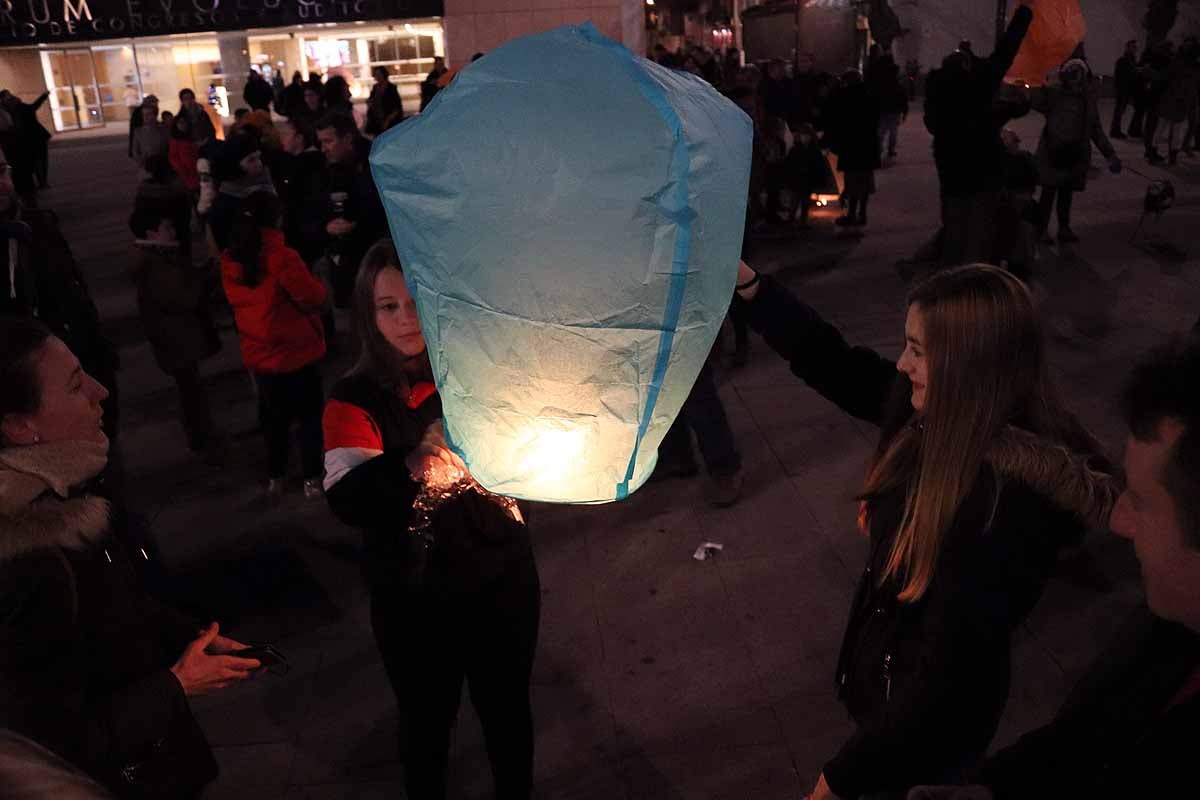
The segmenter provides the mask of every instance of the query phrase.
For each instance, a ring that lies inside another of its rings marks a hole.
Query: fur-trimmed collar
[[[1074,514],[1091,528],[1105,528],[1124,484],[1121,476],[1097,470],[1090,462],[1093,454],[1083,454],[1014,426],[1008,426],[989,447],[985,459],[999,475],[1023,482],[1061,508]]]
[[[93,496],[70,497],[70,491],[99,474],[107,460],[107,443],[60,442],[22,447],[0,449],[0,563],[37,550],[53,547],[81,549],[104,536],[109,526],[110,507],[105,499]]]

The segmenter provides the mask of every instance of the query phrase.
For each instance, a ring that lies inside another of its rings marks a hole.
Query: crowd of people
[[[1122,403],[1129,429],[1123,468],[1082,424],[1056,387],[1032,293],[997,235],[1006,206],[1035,229],[1057,206],[1060,242],[1069,236],[1071,201],[1096,145],[1118,167],[1098,118],[1087,62],[1073,58],[1051,87],[1014,97],[999,85],[1035,13],[1025,0],[995,53],[983,59],[960,47],[931,77],[926,107],[943,202],[937,268],[906,296],[903,352],[897,361],[855,345],[780,282],[740,261],[731,312],[783,358],[797,378],[880,435],[858,493],[858,527],[871,546],[851,606],[834,678],[855,730],[825,762],[809,799],[894,798],[1151,797],[1194,784],[1189,755],[1200,710],[1200,338],[1179,338],[1147,354],[1130,374]],[[296,429],[303,492],[362,533],[372,629],[400,712],[398,753],[413,800],[445,798],[451,733],[465,683],[482,724],[498,798],[531,797],[535,735],[530,690],[542,595],[523,505],[472,488],[467,467],[447,444],[424,334],[366,161],[371,140],[404,118],[403,106],[385,71],[379,71],[360,127],[345,80],[247,83],[247,109],[227,132],[186,88],[168,120],[151,95],[131,121],[129,152],[143,174],[129,222],[139,312],[157,364],[178,386],[180,417],[190,449],[220,459],[222,447],[198,366],[222,346],[213,321],[217,302],[230,306],[267,453],[263,492],[277,502],[286,490],[291,430]],[[193,798],[216,776],[217,765],[187,699],[246,681],[279,655],[226,636],[215,622],[189,618],[158,599],[154,542],[112,484],[111,444],[117,433],[116,355],[55,216],[27,201],[15,179],[41,152],[27,147],[0,165],[0,220],[7,280],[0,314],[0,784],[20,797]],[[749,218],[780,215],[787,191],[791,215],[807,221],[809,197],[832,181],[823,146],[836,153],[847,227],[865,226],[875,170],[897,153],[896,129],[909,108],[898,67],[885,52],[836,80],[805,65],[790,77],[778,62],[760,72],[698,48],[681,57],[663,50],[655,60],[720,85],[756,124]],[[988,757],[1010,691],[1013,637],[1037,604],[1062,552],[1104,526],[1133,541],[1148,600],[1051,723]],[[666,477],[694,473],[693,431],[711,475],[728,477],[724,505],[736,501],[742,464],[707,366],[663,446]],[[1023,152],[1004,123],[1030,106],[1047,116],[1037,156]],[[326,393],[320,368],[334,346],[353,348],[351,367]],[[422,107],[454,77],[440,64],[423,84]],[[435,509],[428,497],[456,486]]]

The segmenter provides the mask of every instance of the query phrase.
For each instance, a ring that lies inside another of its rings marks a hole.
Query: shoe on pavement
[[[1146,151],[1146,159],[1150,164],[1155,165],[1164,163],[1165,159],[1156,149]]]
[[[1072,231],[1070,227],[1060,227],[1058,231],[1058,242],[1065,244],[1072,244],[1080,241],[1079,237]]]
[[[855,218],[848,215],[839,216],[835,221],[835,225],[842,227],[849,227],[855,225]]]
[[[743,486],[744,480],[743,472],[740,470],[728,475],[711,476],[711,492],[709,498],[710,503],[717,508],[726,508],[732,506],[739,500]]]
[[[311,499],[319,498],[323,496],[323,491],[320,479],[305,479],[303,483],[303,491],[306,498]]]
[[[1110,134],[1110,138],[1120,140],[1124,140],[1128,138],[1125,134],[1119,131],[1112,131]]]

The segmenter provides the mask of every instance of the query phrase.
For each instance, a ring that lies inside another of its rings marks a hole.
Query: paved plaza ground
[[[721,369],[722,395],[746,463],[746,494],[732,510],[711,509],[702,480],[650,484],[624,503],[594,507],[539,507],[532,521],[544,593],[541,633],[532,691],[536,720],[538,797],[568,800],[789,799],[801,796],[851,727],[833,695],[833,668],[853,585],[865,554],[852,500],[876,436],[801,384],[757,338],[749,366]],[[266,456],[253,428],[254,402],[229,321],[223,319],[224,352],[204,365],[218,418],[233,437],[234,465],[215,469],[187,453],[172,384],[156,369],[141,331],[126,267],[132,242],[126,225],[137,180],[120,137],[55,141],[47,206],[57,210],[121,355],[121,447],[130,502],[152,524],[181,605],[218,619],[231,636],[277,643],[294,665],[287,677],[263,676],[245,687],[193,703],[223,769],[205,798],[360,800],[401,797],[402,772],[393,759],[395,716],[392,697],[371,636],[356,533],[333,520],[323,501],[305,501],[297,480],[278,508],[261,502]],[[1055,370],[1071,405],[1117,451],[1124,436],[1113,401],[1124,374],[1138,354],[1200,316],[1200,158],[1170,171],[1148,168],[1133,144],[1117,143],[1122,157],[1146,175],[1171,176],[1180,197],[1152,233],[1192,252],[1185,263],[1171,262],[1131,243],[1147,181],[1134,174],[1098,176],[1076,203],[1076,231],[1084,239],[1070,261],[1051,254],[1037,267],[1036,289],[1049,336]],[[879,173],[869,229],[861,239],[838,235],[826,216],[807,237],[769,228],[756,234],[752,260],[842,327],[849,339],[897,356],[901,346],[906,284],[894,267],[937,227],[937,196],[928,138],[916,114],[903,127],[899,163]],[[998,743],[1046,719],[1140,593],[1128,543],[1099,531],[1062,568],[1014,645],[1015,680]],[[465,702],[454,741],[453,797],[488,798],[491,784],[478,723]],[[725,544],[719,558],[698,563],[691,552],[705,540]],[[1029,146],[1035,144],[1041,118],[1035,114],[1017,124]]]

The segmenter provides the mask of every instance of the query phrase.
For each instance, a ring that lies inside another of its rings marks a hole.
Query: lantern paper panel
[[[1047,76],[1055,71],[1067,60],[1086,36],[1086,24],[1079,0],[1039,0],[1034,11],[1034,18],[1006,79],[1010,81],[1026,83],[1031,86],[1040,86],[1046,83]]]
[[[753,128],[746,114],[700,79],[638,58],[585,23],[517,39],[464,68],[424,111],[378,138],[369,161],[420,317],[444,410],[447,439],[483,487],[500,494],[531,500],[583,503],[617,501],[638,488],[654,469],[658,446],[683,404],[714,341],[732,296],[742,238]]]

